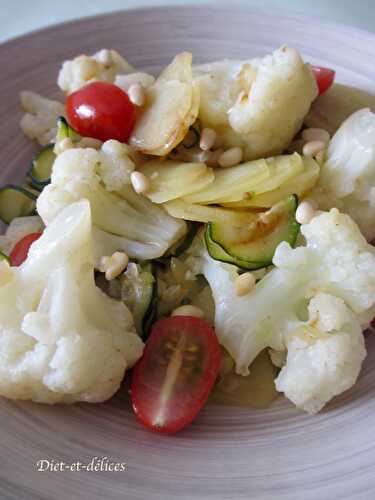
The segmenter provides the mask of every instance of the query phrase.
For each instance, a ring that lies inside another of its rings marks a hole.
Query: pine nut
[[[207,166],[212,167],[218,167],[218,161],[224,151],[222,148],[220,148],[216,150],[211,152],[207,160]]]
[[[199,307],[192,305],[184,305],[179,307],[172,311],[171,316],[191,316],[201,318],[205,317],[203,312]]]
[[[143,88],[141,84],[139,83],[135,83],[130,86],[127,93],[130,100],[134,105],[139,106],[143,106],[145,102],[145,93]]]
[[[216,131],[210,128],[204,128],[201,133],[199,147],[204,151],[210,150],[214,145],[216,138]]]
[[[297,208],[295,216],[296,220],[299,224],[308,224],[316,214],[315,210],[311,204],[307,201],[302,201]]]
[[[322,141],[310,141],[305,144],[302,151],[304,156],[314,156],[325,149],[326,144]]]
[[[105,256],[101,258],[100,267],[100,271],[105,273],[105,277],[109,282],[121,274],[127,266],[129,262],[129,258],[127,254],[123,252],[115,252],[111,257]]]
[[[141,193],[146,193],[150,188],[150,183],[148,178],[142,173],[138,171],[133,171],[130,176],[131,183],[136,193],[143,194]]]
[[[227,167],[234,166],[240,163],[242,159],[243,155],[243,150],[239,147],[233,147],[227,150],[219,157],[218,162],[221,167]]]
[[[247,272],[238,276],[235,281],[235,292],[237,296],[243,296],[248,294],[254,287],[256,282],[255,278],[253,274],[249,272]]]
[[[309,129],[305,129],[302,133],[302,136],[303,140],[307,142],[314,141],[321,141],[325,143],[328,143],[330,139],[330,135],[329,132],[321,128],[307,128]]]

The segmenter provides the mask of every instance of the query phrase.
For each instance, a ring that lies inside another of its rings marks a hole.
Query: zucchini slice
[[[244,261],[233,256],[229,254],[217,243],[213,241],[210,234],[211,232],[211,227],[209,223],[204,234],[206,247],[209,254],[213,259],[223,262],[235,265],[240,268],[244,270],[251,270],[256,269],[256,264],[254,263]]]
[[[157,284],[153,272],[153,268],[151,263],[138,264],[130,263],[127,270],[120,278],[121,284],[121,298],[132,313],[137,332],[143,339],[147,336],[156,314],[157,294]]]
[[[234,227],[216,223],[210,223],[208,226],[209,235],[213,242],[220,246],[224,251],[234,259],[247,263],[246,269],[259,269],[271,265],[275,250],[281,241],[285,241],[294,246],[298,235],[300,226],[295,219],[295,214],[298,203],[298,199],[296,195],[292,195],[275,205],[269,210],[259,215],[255,221],[251,221],[249,225],[240,227]]]
[[[9,264],[9,257],[7,255],[0,251],[0,261],[4,261],[4,260],[8,262]]]
[[[79,134],[72,128],[64,117],[59,117],[57,123],[57,131],[56,142],[59,142],[66,138],[70,138],[73,142],[77,142],[82,138],[80,134]]]
[[[31,180],[31,184],[38,189],[43,189],[43,187],[50,183],[50,180],[52,169],[53,164],[56,158],[54,151],[54,144],[49,144],[39,151],[33,158],[29,174]]]
[[[0,218],[4,223],[9,224],[14,218],[32,215],[35,210],[37,196],[32,192],[20,186],[10,184],[0,188]]]

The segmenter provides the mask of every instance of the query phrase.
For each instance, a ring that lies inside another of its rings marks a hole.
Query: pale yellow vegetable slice
[[[203,163],[183,163],[179,161],[161,160],[153,160],[144,164],[140,170],[150,181],[150,188],[147,193],[147,197],[152,201],[156,203],[163,203],[193,193],[202,189],[209,185],[214,179],[214,174],[212,169],[208,167]]]
[[[251,198],[257,194],[259,194],[276,189],[289,179],[300,173],[303,169],[303,160],[296,152],[292,155],[287,155],[266,159],[257,160],[249,162],[233,167],[222,169],[215,169],[215,180],[207,187],[201,191],[185,197],[185,201],[190,203],[209,204],[218,204],[232,202],[237,202]]]
[[[305,167],[303,171],[282,185],[277,189],[255,196],[248,200],[224,204],[226,207],[237,208],[267,208],[272,206],[292,194],[297,194],[299,198],[303,198],[315,185],[319,178],[320,168],[318,164],[314,159],[305,156],[304,161]]]
[[[213,206],[209,206],[194,204],[189,204],[182,200],[174,200],[164,204],[163,206],[168,213],[173,217],[191,221],[201,222],[205,223],[212,222],[223,223],[237,227],[244,225],[248,225],[251,221],[256,219],[257,215],[256,213],[242,210],[236,210]]]
[[[161,74],[154,84],[146,90],[146,103],[140,113],[134,130],[130,139],[130,144],[135,148],[145,153],[158,156],[165,156],[184,138],[190,126],[196,120],[199,109],[199,86],[193,82],[192,71],[192,57],[190,53],[184,52],[176,56],[172,62]]]

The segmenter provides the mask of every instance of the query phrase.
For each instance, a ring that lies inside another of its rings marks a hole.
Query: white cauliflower
[[[36,139],[41,145],[45,145],[54,141],[57,129],[57,121],[60,116],[65,116],[65,108],[63,104],[57,101],[45,98],[36,93],[28,91],[22,91],[20,94],[21,106],[25,112],[20,121],[20,127],[25,135],[31,139]]]
[[[113,83],[117,75],[122,74],[130,73],[134,71],[131,65],[115,50],[103,49],[91,56],[84,55],[80,55],[73,59],[64,62],[59,72],[57,83],[61,90],[68,95],[78,90],[88,83],[95,81],[103,81]]]
[[[306,241],[306,246],[293,249],[284,241],[278,246],[273,261],[275,268],[256,284],[255,288],[248,295],[239,297],[235,292],[234,281],[238,274],[235,267],[215,261],[204,252],[202,262],[202,271],[209,283],[215,300],[215,329],[220,341],[235,360],[237,373],[246,375],[252,362],[261,351],[267,347],[282,352],[288,349],[286,363],[276,381],[276,387],[298,406],[311,413],[317,412],[334,396],[353,385],[358,375],[366,353],[362,333],[375,314],[375,249],[367,243],[356,225],[349,216],[332,209],[315,217],[310,223],[302,226],[301,231]]]
[[[291,333],[290,338],[286,340],[287,356],[285,364],[282,368],[275,382],[276,388],[279,392],[283,392],[296,406],[310,413],[316,413],[329,401],[335,396],[352,387],[356,381],[366,354],[361,325],[355,315],[345,304],[343,300],[325,293],[319,293],[310,300],[309,311],[314,310],[307,323]]]
[[[241,63],[228,61],[195,67],[194,76],[200,85],[201,101],[199,117],[203,126],[216,129],[218,137],[215,145],[224,147],[243,146],[245,159],[251,159],[278,154],[288,147],[293,137],[300,128],[312,102],[318,94],[316,82],[308,65],[305,64],[296,50],[283,46],[272,54],[260,59]]]
[[[65,206],[84,198],[89,199],[94,227],[93,234],[94,239],[95,263],[102,255],[109,255],[118,250],[125,251],[130,257],[146,260],[162,256],[168,249],[186,233],[186,222],[170,217],[162,208],[155,205],[144,196],[136,194],[129,183],[129,175],[134,165],[127,153],[127,147],[115,141],[107,141],[100,151],[88,148],[84,149],[79,148],[67,150],[56,158],[51,175],[51,183],[45,187],[37,201],[37,210],[47,227]]]
[[[65,208],[44,232],[41,238],[31,246],[27,260],[19,268],[11,268],[0,288],[0,395],[14,399],[24,399],[44,403],[102,402],[112,396],[119,387],[126,369],[132,366],[142,354],[143,344],[135,332],[131,314],[122,302],[111,299],[95,286],[91,247],[91,224],[90,207],[88,201],[82,201]]]
[[[350,215],[357,223],[368,241],[372,241],[375,237],[375,114],[368,109],[363,109],[354,113],[343,123],[330,142],[326,160],[322,167],[318,184],[309,197],[314,198],[322,209],[326,210],[332,207],[336,207]]]

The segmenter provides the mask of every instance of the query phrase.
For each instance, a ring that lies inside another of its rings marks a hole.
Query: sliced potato
[[[213,206],[209,206],[194,204],[189,204],[182,200],[174,200],[164,204],[163,206],[170,215],[176,218],[193,221],[206,223],[210,222],[225,223],[231,226],[238,227],[247,224],[247,226],[252,219],[256,220],[257,213],[241,210],[236,210]]]
[[[193,124],[197,117],[199,109],[199,85],[193,82],[192,71],[192,57],[190,53],[184,52],[176,56],[172,62],[161,74],[154,84],[146,90],[146,103],[141,112],[130,140],[132,146],[145,153],[157,156],[165,156],[178,144],[182,141],[189,128]]]
[[[276,189],[289,179],[291,179],[303,170],[303,162],[301,157],[296,152],[292,155],[285,155],[272,158],[252,161],[233,167],[222,169],[215,169],[215,180],[203,190],[194,194],[185,197],[185,201],[190,203],[211,204],[219,204],[231,202],[237,202],[250,199],[257,194],[259,194]]]
[[[315,185],[319,178],[320,168],[318,164],[314,159],[305,156],[304,161],[304,170],[294,177],[290,179],[279,187],[277,189],[257,195],[250,199],[237,202],[225,203],[222,205],[232,208],[267,208],[272,206],[292,194],[297,194],[298,198],[303,198]]]
[[[153,160],[144,164],[140,170],[150,181],[150,188],[147,194],[148,198],[156,203],[163,203],[199,191],[209,185],[214,179],[213,170],[202,163],[183,163],[179,161],[163,160]]]

